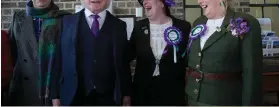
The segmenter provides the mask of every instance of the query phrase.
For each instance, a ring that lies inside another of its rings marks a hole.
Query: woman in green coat
[[[188,63],[189,69],[186,76],[187,78],[186,92],[188,96],[188,101],[189,105],[202,105],[211,106],[215,105],[222,106],[228,105],[233,106],[261,105],[261,82],[262,60],[261,28],[259,23],[256,18],[248,14],[239,12],[234,12],[231,8],[230,4],[232,0],[197,0],[203,11],[204,15],[195,20],[189,38],[190,40],[188,44]]]

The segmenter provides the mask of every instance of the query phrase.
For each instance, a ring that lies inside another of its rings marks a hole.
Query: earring
[[[224,1],[222,1],[221,3],[220,1],[220,6],[224,6]]]

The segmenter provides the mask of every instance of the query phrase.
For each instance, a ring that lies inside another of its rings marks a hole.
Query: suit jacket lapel
[[[85,15],[81,13],[84,12],[84,9],[82,10],[69,19],[70,20],[65,21],[66,26],[67,25],[66,27],[69,27],[67,31],[69,36],[70,34],[72,38],[72,41],[75,45],[76,47],[76,39],[78,35],[77,31],[78,33],[78,28],[80,20],[80,17],[84,17],[81,15]]]
[[[100,34],[98,35],[102,35],[106,33],[110,33],[106,30],[112,30],[108,27],[110,27],[110,24],[114,23],[110,21],[113,21],[110,19],[112,16],[112,14],[110,12],[106,11],[106,17],[103,25],[101,29],[100,30]]]
[[[113,54],[114,56],[118,56],[117,53],[118,55],[117,51],[118,52],[117,50],[119,49],[118,47],[119,43],[117,43],[123,40],[118,40],[120,39],[116,37],[118,36],[114,34],[117,34],[117,32],[114,32],[116,31],[111,29],[111,25],[113,25],[114,24],[113,19],[114,16],[108,11],[106,11],[106,18],[105,18],[103,26],[101,28],[98,36],[106,35],[110,35],[112,36],[113,46]],[[113,57],[115,58],[114,62],[115,61],[114,63],[116,64],[116,68],[118,66],[116,62],[117,61],[118,61],[117,57]]]
[[[230,21],[228,21],[234,17],[234,12],[231,10],[229,8],[225,17],[221,26],[221,31],[217,32],[219,31],[215,31],[209,38],[206,42],[204,46],[202,51],[206,50],[207,48],[211,46],[211,45],[217,41],[224,35],[227,33],[227,27]]]
[[[23,13],[20,15],[19,22],[20,20],[20,25],[21,29],[24,34],[25,37],[23,38],[27,38],[29,43],[33,49],[34,50],[37,52],[38,48],[38,43],[36,39],[35,34],[33,23],[33,20],[31,16],[27,16],[27,15]]]

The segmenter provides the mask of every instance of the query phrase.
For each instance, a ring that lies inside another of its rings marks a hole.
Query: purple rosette
[[[198,25],[192,29],[192,31],[190,33],[190,39],[193,40],[194,40],[199,37],[205,34],[205,33],[207,29],[206,25],[205,24],[202,24]]]
[[[177,51],[177,46],[182,40],[182,32],[177,28],[173,26],[169,27],[164,31],[164,40],[168,43],[166,44],[171,45],[173,46],[174,62],[175,64],[177,61],[176,53]],[[165,54],[167,51],[164,51]]]
[[[198,25],[191,30],[189,38],[190,38],[190,40],[188,44],[187,51],[188,53],[191,46],[193,41],[198,38],[204,35],[207,29],[206,25],[204,24],[200,24]]]
[[[168,27],[164,32],[164,39],[167,43],[169,45],[175,45],[179,44],[182,40],[182,32],[177,28],[173,26],[172,27]]]

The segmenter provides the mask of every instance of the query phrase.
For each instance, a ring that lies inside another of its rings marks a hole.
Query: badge
[[[192,31],[190,33],[190,39],[195,39],[201,36],[202,34],[203,36],[207,28],[205,24],[201,24],[199,25],[198,25],[192,29]]]
[[[177,48],[176,48],[178,44],[182,41],[182,32],[177,28],[173,26],[172,27],[168,27],[164,32],[164,39],[167,43],[168,45],[172,45],[173,47],[174,59],[174,63],[175,63],[177,62],[176,53]]]
[[[217,30],[215,31],[220,32],[221,30],[221,29],[218,25],[216,28]]]
[[[192,41],[204,35],[207,29],[206,25],[205,24],[202,24],[198,25],[191,30],[189,38],[190,38],[189,41],[188,45],[187,52],[189,52],[189,50],[192,44]]]
[[[144,31],[145,34],[148,34],[148,30],[146,28]]]

